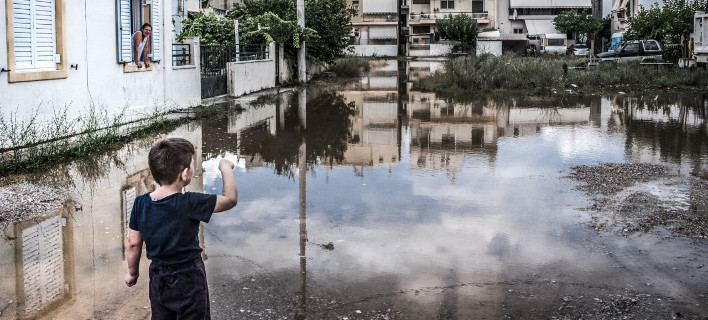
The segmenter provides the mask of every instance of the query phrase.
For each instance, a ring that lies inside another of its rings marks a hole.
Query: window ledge
[[[64,79],[68,77],[68,70],[46,70],[44,71],[32,71],[20,72],[10,71],[8,74],[8,83],[20,82],[37,81],[43,80]]]
[[[152,71],[154,66],[154,63],[150,65],[151,66],[147,68],[143,67],[144,68],[138,68],[138,66],[134,64],[130,64],[126,63],[124,64],[123,65],[123,72],[126,73],[143,72]]]
[[[196,65],[186,65],[182,66],[173,66],[172,68],[173,70],[188,69],[192,69],[196,68]]]

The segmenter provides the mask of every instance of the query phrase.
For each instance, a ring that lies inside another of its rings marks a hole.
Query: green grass
[[[456,58],[447,62],[443,71],[439,71],[421,80],[421,88],[428,90],[451,94],[468,93],[472,91],[519,90],[526,90],[532,93],[542,94],[567,88],[571,85],[577,90],[581,90],[598,92],[624,90],[667,89],[698,90],[708,87],[708,71],[700,69],[666,68],[656,68],[647,66],[641,66],[637,63],[601,63],[600,66],[583,69],[574,67],[585,67],[585,60],[572,57],[523,57],[509,54],[498,57],[489,55]]]
[[[189,118],[167,119],[165,112],[155,113],[140,121],[124,124],[124,112],[111,116],[106,111],[96,107],[91,108],[76,119],[69,119],[67,115],[69,106],[54,111],[50,120],[41,123],[37,120],[39,113],[37,108],[28,120],[19,120],[15,112],[0,118],[0,139],[3,143],[0,147],[0,176],[5,176],[42,170],[48,165],[68,162],[77,159],[94,156],[105,151],[118,148],[131,140],[157,132],[173,129],[189,120]]]

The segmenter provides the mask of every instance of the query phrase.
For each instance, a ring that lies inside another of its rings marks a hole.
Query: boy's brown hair
[[[176,181],[180,173],[186,168],[190,167],[195,152],[192,143],[185,139],[181,138],[167,138],[159,141],[152,146],[149,152],[149,167],[153,177],[156,182],[161,185],[169,185]]]

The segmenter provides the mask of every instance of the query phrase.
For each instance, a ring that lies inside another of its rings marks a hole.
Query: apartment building
[[[394,45],[399,44],[398,53],[413,56],[427,56],[446,55],[453,47],[454,43],[441,39],[436,32],[436,21],[452,15],[464,14],[473,17],[477,21],[483,46],[498,54],[504,51],[516,51],[523,53],[530,46],[541,52],[549,52],[564,53],[569,42],[565,34],[556,30],[552,21],[561,12],[573,10],[581,14],[590,14],[601,12],[602,4],[600,0],[382,0],[347,0],[349,5],[358,13],[352,20],[352,42],[356,54],[365,55],[396,55],[392,51]]]
[[[558,31],[553,24],[555,17],[562,12],[573,10],[580,14],[592,14],[593,6],[593,0],[501,0],[496,3],[498,15],[498,29],[502,38],[506,35],[525,35],[531,45],[540,52],[557,53],[564,53],[569,42],[565,34]]]
[[[351,38],[354,51],[357,55],[397,56],[398,34],[398,28],[399,24],[398,13],[398,0],[347,0],[347,3],[351,9],[355,11],[355,15],[352,19],[352,29]]]
[[[436,20],[445,18],[451,15],[458,15],[463,14],[472,16],[478,23],[480,30],[494,28],[496,12],[495,0],[401,0],[401,17],[407,16],[406,23],[403,34],[407,34],[405,39],[408,44],[408,54],[415,56],[436,55],[448,53],[451,48],[452,44],[448,43],[441,43],[435,28]]]

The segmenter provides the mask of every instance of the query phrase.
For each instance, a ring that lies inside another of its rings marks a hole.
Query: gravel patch
[[[595,166],[573,166],[569,177],[583,183],[576,188],[585,192],[594,201],[589,209],[595,213],[592,218],[591,226],[596,230],[614,231],[626,235],[641,232],[645,233],[654,232],[658,233],[667,232],[673,235],[681,235],[696,239],[707,239],[708,225],[708,182],[695,177],[676,175],[669,167],[653,164],[628,164],[603,164]]]
[[[22,182],[0,186],[0,224],[23,221],[38,217],[48,213],[52,213],[63,205],[64,201],[69,198],[68,192],[52,187]]]

